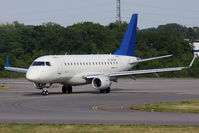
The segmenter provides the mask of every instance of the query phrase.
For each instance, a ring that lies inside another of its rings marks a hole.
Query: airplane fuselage
[[[133,64],[129,62],[133,62],[136,61],[140,58],[130,56],[108,55],[51,55],[48,56],[45,56],[37,58],[29,68],[26,74],[26,78],[30,81],[37,83],[60,83],[70,85],[78,85],[87,84],[88,80],[84,77],[90,74],[105,74],[105,75],[111,72],[117,72],[129,70],[131,68],[137,64]]]

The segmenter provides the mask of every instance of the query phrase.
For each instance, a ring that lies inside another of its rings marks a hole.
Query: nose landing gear
[[[48,95],[48,90],[43,90],[42,93],[43,97],[45,95]]]
[[[62,93],[66,94],[67,93],[72,93],[72,86],[64,85],[63,85],[62,89]]]

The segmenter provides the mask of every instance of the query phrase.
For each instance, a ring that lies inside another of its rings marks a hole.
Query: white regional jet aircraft
[[[134,56],[134,52],[136,39],[136,34],[138,14],[133,14],[129,24],[125,35],[122,43],[119,49],[111,55],[106,54],[88,55],[55,55],[43,56],[36,59],[28,69],[19,68],[13,67],[8,67],[8,56],[7,59],[5,69],[7,70],[19,72],[26,73],[26,77],[29,81],[33,82],[34,86],[38,89],[43,89],[42,95],[48,95],[48,88],[54,83],[59,83],[63,85],[62,90],[63,93],[72,93],[72,86],[75,86],[87,84],[92,84],[93,88],[94,88],[100,91],[100,93],[109,93],[112,80],[113,81],[117,82],[117,77],[122,76],[131,76],[140,74],[155,73],[161,72],[176,71],[184,69],[191,67],[195,59],[195,56],[188,67],[177,67],[173,68],[153,69],[143,70],[127,71],[139,63],[156,59],[170,57],[171,55],[157,57],[145,59],[141,59]]]

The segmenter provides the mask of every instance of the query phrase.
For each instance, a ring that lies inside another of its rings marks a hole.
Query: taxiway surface
[[[34,88],[32,84],[24,79],[0,79],[0,85],[10,86],[10,89],[0,89],[0,122],[9,122],[42,123],[77,123],[100,124],[165,124],[170,125],[174,124],[185,125],[199,125],[199,114],[170,113],[150,112],[133,111],[129,109],[133,105],[158,102],[177,101],[193,99],[199,99],[199,79],[139,79],[135,81],[128,79],[122,79],[117,83],[112,84],[111,94],[100,94],[97,90],[93,90],[91,85],[87,85],[73,88],[74,93],[70,94],[61,94],[61,88],[55,88],[49,89],[49,96],[41,96],[41,91]]]

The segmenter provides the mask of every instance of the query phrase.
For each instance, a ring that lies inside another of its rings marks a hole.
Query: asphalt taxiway
[[[174,124],[185,125],[199,125],[199,114],[169,113],[132,111],[130,108],[132,106],[147,103],[177,101],[195,99],[199,99],[199,79],[139,79],[136,81],[128,79],[122,79],[117,83],[113,83],[111,87],[111,94],[101,94],[96,90],[93,89],[91,85],[87,85],[73,88],[74,93],[70,94],[61,94],[61,88],[55,88],[49,89],[49,96],[42,96],[41,91],[34,88],[32,84],[24,79],[0,79],[0,84],[11,87],[7,89],[0,89],[0,122],[13,122],[36,123],[76,123],[99,124],[163,124],[170,125]]]

